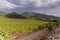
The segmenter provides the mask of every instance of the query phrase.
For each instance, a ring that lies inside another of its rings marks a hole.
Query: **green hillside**
[[[60,19],[60,17],[57,17],[52,15],[48,15],[40,13],[32,12],[24,12],[22,15],[29,19],[33,19],[42,20],[48,21],[49,20],[55,20]]]
[[[5,16],[11,18],[12,18],[25,19],[29,19],[40,20],[47,21],[52,20],[50,21],[60,19],[60,17],[57,17],[52,15],[48,15],[40,13],[30,12],[25,12],[21,14],[19,12],[19,14],[15,12],[11,12],[13,13],[9,13]]]

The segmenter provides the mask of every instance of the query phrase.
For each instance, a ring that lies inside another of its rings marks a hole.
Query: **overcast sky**
[[[43,13],[51,15],[60,16],[60,0],[0,0],[0,9],[7,12],[13,12],[11,11],[21,12],[30,11]]]

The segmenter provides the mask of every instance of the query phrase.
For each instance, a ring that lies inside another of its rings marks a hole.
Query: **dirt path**
[[[38,30],[37,32],[34,32],[32,34],[29,34],[29,35],[24,35],[24,36],[21,36],[14,39],[13,40],[40,40],[41,38],[40,36],[45,36],[46,33],[47,33],[47,28],[44,28],[43,30]],[[12,39],[11,39],[12,40]]]
[[[43,38],[46,38],[48,34],[49,35],[49,32],[47,28],[45,28],[41,30],[38,30],[39,31],[33,32],[34,33],[28,34],[28,35],[22,35],[22,36],[19,36],[15,38],[13,38],[9,40],[40,40],[43,37]],[[55,32],[53,33],[54,34],[54,36],[57,35],[56,39],[57,38],[57,40],[60,40],[60,27],[55,29],[53,32]],[[24,33],[25,34],[25,33]],[[55,34],[54,33],[55,33]],[[43,36],[44,36],[44,37]],[[45,39],[44,40],[45,40]]]
[[[35,33],[33,33],[29,35],[20,37],[21,38],[14,39],[17,40],[32,40],[36,38],[40,35],[44,35],[44,34],[47,30],[45,28],[44,30],[38,31]]]

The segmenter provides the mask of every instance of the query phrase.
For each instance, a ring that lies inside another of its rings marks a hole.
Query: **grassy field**
[[[0,31],[5,31],[7,35],[8,34],[9,35],[15,32],[17,33],[20,32],[26,32],[30,30],[37,29],[39,25],[43,25],[43,26],[48,22],[44,21],[41,21],[29,19],[13,19],[7,18],[0,16]]]

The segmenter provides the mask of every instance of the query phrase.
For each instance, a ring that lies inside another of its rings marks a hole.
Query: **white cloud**
[[[13,8],[13,9],[18,6],[16,5],[11,3],[5,0],[3,1],[4,0],[0,0],[0,8],[10,8],[8,9]]]
[[[32,4],[35,6],[39,7],[43,5],[44,4],[40,1],[42,0],[31,0]]]

